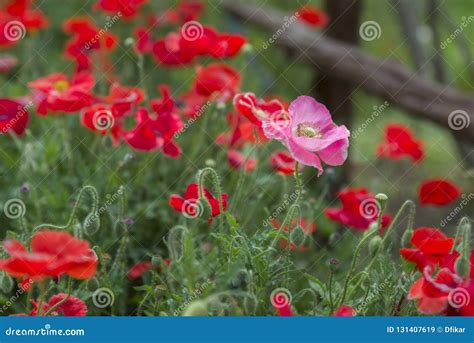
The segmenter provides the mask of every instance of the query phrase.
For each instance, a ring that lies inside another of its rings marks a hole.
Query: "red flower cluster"
[[[26,33],[26,31],[33,31],[41,29],[48,25],[48,21],[41,11],[36,9],[32,9],[32,0],[12,0],[10,1],[2,2],[3,6],[0,6],[0,47],[12,45],[20,40]]]
[[[0,270],[3,270],[13,276],[24,279],[41,279],[47,277],[58,277],[65,274],[77,279],[89,279],[95,275],[98,262],[98,259],[95,253],[90,247],[89,243],[85,241],[77,239],[67,232],[63,231],[54,231],[45,229],[35,233],[32,238],[30,243],[31,251],[27,251],[23,244],[16,240],[8,240],[4,241],[4,250],[10,255],[8,258],[0,260]]]
[[[187,188],[184,195],[184,198],[179,195],[175,194],[171,195],[169,200],[169,204],[178,212],[182,213],[186,216],[190,218],[195,218],[202,215],[205,205],[199,202],[199,193],[198,184],[194,183],[190,183]],[[220,215],[220,203],[221,201],[224,212],[227,207],[227,194],[223,192],[221,200],[216,198],[204,187],[204,195],[209,203],[211,207],[211,218]]]
[[[41,305],[41,310],[39,310],[39,301],[32,300],[33,308],[29,315],[30,316],[45,315],[47,312],[49,316],[86,316],[88,311],[87,306],[84,301],[74,296],[63,293],[60,293],[55,295],[51,296],[48,302]]]
[[[66,43],[65,51],[65,55],[76,62],[76,67],[77,71],[90,70],[91,64],[91,58],[90,54],[95,50],[99,50],[103,53],[113,50],[116,46],[117,40],[116,36],[109,32],[99,28],[88,18],[75,17],[68,20],[64,23],[64,29],[66,33],[72,34],[72,38]],[[101,63],[105,64],[104,59]],[[100,58],[104,58],[102,54]]]
[[[432,268],[438,267],[445,268],[454,269],[454,263],[460,254],[456,251],[450,252],[454,244],[454,238],[449,238],[442,232],[435,228],[421,227],[414,230],[410,242],[416,248],[401,248],[400,251],[401,256],[407,261],[415,263],[421,272],[428,266]]]
[[[47,115],[49,111],[71,113],[77,112],[83,108],[92,104],[93,100],[92,90],[94,86],[95,81],[92,75],[86,72],[77,73],[70,81],[63,73],[55,73],[28,83],[29,87],[33,89],[35,98],[38,103],[37,113],[41,115]]]
[[[417,308],[421,313],[430,314],[438,314],[445,311],[449,314],[464,315],[470,316],[474,315],[474,304],[468,300],[474,296],[474,251],[470,254],[470,276],[466,279],[456,274],[454,266],[457,259],[460,258],[460,254],[452,248],[456,239],[445,236],[439,229],[422,227],[414,230],[411,239],[411,243],[416,247],[412,249],[406,248],[400,249],[400,253],[403,258],[408,261],[416,264],[422,275],[411,287],[407,298],[417,300]]]
[[[120,13],[120,15],[126,18],[133,18],[137,13],[139,8],[143,5],[149,1],[147,0],[99,0],[94,6],[95,9],[105,11],[103,12],[114,14]]]
[[[210,56],[216,58],[222,58],[235,56],[240,50],[247,40],[242,36],[237,34],[219,33],[214,28],[207,26],[203,26],[199,23],[194,21],[190,21],[183,24],[178,32],[170,32],[164,38],[160,38],[154,42],[151,36],[146,29],[140,28],[136,30],[137,43],[137,49],[142,53],[147,53],[151,52],[158,63],[170,66],[184,66],[190,63],[200,56]]]
[[[205,105],[211,102],[225,102],[232,98],[239,88],[241,80],[240,74],[235,69],[228,65],[221,63],[214,63],[203,67],[201,66],[197,67],[196,76],[193,81],[193,85],[190,91],[183,94],[180,98],[183,103],[183,110],[184,114],[192,118],[196,118],[201,115]]]
[[[415,162],[420,162],[424,157],[423,145],[422,141],[416,139],[409,128],[401,124],[389,124],[385,129],[384,141],[379,144],[377,148],[377,155],[380,156],[395,160],[405,157],[409,157]]]
[[[325,211],[325,214],[328,218],[341,224],[357,230],[365,230],[369,228],[370,223],[376,220],[379,210],[377,201],[373,194],[369,193],[366,188],[349,188],[338,193],[338,197],[342,204],[342,208],[330,208]],[[391,221],[391,216],[387,215],[382,215],[382,228],[387,227]]]
[[[161,99],[150,100],[150,104],[157,117],[152,117],[146,108],[142,107],[138,109],[135,119],[137,124],[132,130],[124,133],[123,138],[133,148],[140,151],[153,151],[162,148],[165,155],[175,158],[181,156],[181,149],[173,140],[174,134],[181,130],[183,125],[181,120],[176,111],[177,109],[167,86],[163,85],[160,88],[163,98]]]

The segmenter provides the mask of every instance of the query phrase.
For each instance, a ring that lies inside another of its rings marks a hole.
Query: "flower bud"
[[[339,268],[340,261],[335,258],[331,258],[329,261],[329,268],[332,272],[336,272]]]
[[[206,302],[199,300],[197,300],[188,305],[184,312],[181,316],[208,316],[207,306]]]
[[[12,290],[14,283],[11,277],[5,273],[3,272],[1,273],[0,274],[0,288],[4,293],[8,293]]]
[[[299,225],[297,225],[291,232],[290,237],[291,243],[296,244],[294,245],[299,246],[304,243],[306,237],[302,227]]]
[[[83,223],[83,229],[87,235],[93,234],[99,230],[100,224],[100,219],[98,213],[89,213],[85,219]]]
[[[382,238],[381,237],[377,235],[372,238],[369,243],[369,252],[371,256],[375,256],[377,253],[380,247],[382,242]]]

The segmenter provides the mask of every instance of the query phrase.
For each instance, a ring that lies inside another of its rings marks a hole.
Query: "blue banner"
[[[165,343],[178,342],[220,342],[243,342],[247,343],[258,342],[283,342],[287,343],[306,342],[404,342],[402,343],[418,342],[442,343],[461,342],[474,343],[474,317],[255,317],[111,317],[3,317],[0,321],[1,325],[0,342],[161,342]]]

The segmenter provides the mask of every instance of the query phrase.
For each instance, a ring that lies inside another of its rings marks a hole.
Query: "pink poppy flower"
[[[321,160],[327,164],[333,166],[343,165],[347,157],[349,141],[349,131],[344,125],[340,126],[335,125],[327,108],[311,97],[307,96],[300,96],[289,105],[289,113],[279,113],[278,116],[270,116],[270,118],[262,122],[262,127],[266,136],[271,139],[275,139],[280,141],[287,147],[293,158],[302,164],[314,167],[318,169],[318,176],[322,175],[323,169]]]

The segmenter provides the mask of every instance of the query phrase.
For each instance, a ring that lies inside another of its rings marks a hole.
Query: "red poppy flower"
[[[125,133],[123,135],[124,140],[133,148],[137,150],[146,152],[153,151],[157,150],[163,147],[164,142],[163,138],[156,134],[155,125],[154,119],[150,115],[147,109],[143,107],[138,109],[135,120],[136,120],[136,126],[132,130]]]
[[[175,102],[171,96],[169,87],[165,85],[161,85],[159,88],[162,95],[162,99],[154,99],[149,102],[151,106],[157,115],[157,118],[154,122],[155,130],[160,134],[164,141],[163,144],[163,153],[168,156],[174,158],[181,156],[181,149],[173,140],[175,134],[183,128],[183,124],[178,114],[178,109],[175,104]]]
[[[449,268],[450,270],[454,270],[454,263],[460,254],[456,251],[450,252],[456,239],[447,237],[443,232],[435,228],[421,227],[414,230],[410,241],[416,248],[401,248],[400,251],[401,256],[407,261],[415,263],[420,271],[423,271],[426,266],[434,267],[439,266],[443,268]]]
[[[227,159],[229,164],[231,168],[236,169],[242,169],[246,172],[250,172],[254,170],[256,166],[256,162],[257,163],[255,159],[247,159],[243,154],[236,150],[227,150]]]
[[[162,13],[154,14],[149,17],[149,23],[151,27],[161,25],[180,25],[186,22],[190,21],[194,21],[198,19],[204,9],[204,5],[201,1],[197,0],[182,0],[178,2],[175,8],[168,9]]]
[[[147,0],[98,0],[98,2],[94,5],[94,9],[101,10],[105,12],[117,15],[119,12],[121,17],[122,15],[126,18],[133,18],[137,14],[139,7],[143,5],[149,1]]]
[[[377,155],[380,156],[395,160],[405,157],[409,157],[415,162],[421,161],[424,157],[423,144],[421,140],[417,140],[409,128],[400,124],[390,124],[385,127],[385,132],[384,141],[379,144],[377,148]]]
[[[71,39],[66,43],[65,52],[65,56],[75,61],[77,65],[77,71],[89,70],[91,66],[91,62],[90,53],[95,50],[99,50],[103,53],[114,49],[118,39],[111,33],[99,28],[88,18],[77,17],[67,20],[64,24],[64,31],[73,35]],[[102,63],[107,63],[104,59]],[[102,54],[100,58],[104,58]]]
[[[186,116],[191,118],[196,119],[204,113],[206,108],[210,103],[208,97],[197,93],[195,89],[193,88],[188,91],[180,95],[179,99],[181,103],[181,110]]]
[[[19,241],[13,240],[8,240],[4,241],[4,250],[10,255],[8,258],[0,260],[0,269],[15,277],[24,278],[41,279],[45,277],[57,277],[65,274],[77,279],[89,279],[95,275],[98,259],[95,253],[90,247],[89,243],[74,237],[66,231],[53,231],[45,229],[37,232],[33,235],[30,245],[32,252],[28,252],[24,246]]]
[[[170,66],[176,66],[185,65],[191,62],[198,56],[211,56],[217,58],[232,57],[238,53],[246,41],[244,37],[236,34],[222,34],[210,27],[202,25],[196,22],[190,22],[184,24],[178,32],[171,32],[164,38],[157,40],[153,47],[153,55],[158,63],[164,64]]]
[[[341,224],[357,230],[365,230],[369,228],[370,223],[376,220],[378,213],[378,206],[374,195],[370,193],[364,188],[349,188],[338,193],[338,197],[342,204],[342,208],[330,208],[325,211],[325,214],[328,218]],[[391,216],[387,215],[382,215],[382,228],[387,227],[391,221]]]
[[[17,58],[11,55],[4,54],[0,54],[0,73],[4,73],[9,71],[15,67],[18,63],[18,62]]]
[[[251,123],[245,118],[233,112],[229,112],[227,116],[227,123],[231,131],[224,133],[220,134],[216,139],[216,143],[221,145],[225,145],[229,148],[241,148],[247,143],[252,144],[256,144],[257,140],[255,136],[256,132],[259,144],[268,141],[261,128],[256,126]]]
[[[133,280],[139,278],[142,274],[151,269],[152,265],[152,261],[141,261],[132,266],[128,271],[127,276],[130,280]]]
[[[32,0],[13,0],[2,7],[0,3],[0,46],[7,46],[12,45],[19,41],[22,37],[22,35],[26,34],[25,30],[30,32],[44,28],[48,25],[48,21],[41,11],[36,9],[31,9],[32,5]]]
[[[201,215],[204,210],[205,204],[201,204],[198,202],[199,196],[198,188],[198,184],[194,183],[190,183],[187,188],[184,195],[184,198],[179,195],[175,194],[171,195],[169,200],[169,204],[177,211],[182,213],[191,218],[195,218]],[[207,189],[204,189],[204,195],[210,204],[211,208],[211,218],[220,215],[220,209],[219,200],[214,197]],[[225,211],[227,207],[227,194],[223,192],[221,200],[223,209]]]
[[[462,279],[447,268],[442,268],[434,279],[431,275],[432,268],[428,266],[423,271],[423,277],[416,281],[409,290],[408,299],[416,299],[418,311],[425,314],[438,314],[444,311],[448,308],[448,303],[450,292],[457,288],[462,283]]]
[[[432,179],[426,181],[422,183],[419,189],[419,200],[421,205],[428,205],[441,206],[448,205],[459,197],[462,191],[453,183],[447,180],[443,179]]]
[[[101,102],[81,110],[81,124],[92,131],[104,135],[110,132],[112,141],[115,146],[119,144],[121,136],[125,131],[123,127],[123,117],[131,112],[132,108],[138,104],[143,100],[144,95],[142,90],[138,88],[126,87],[114,82],[110,88],[108,96],[100,100]]]
[[[320,10],[313,6],[309,5],[305,5],[295,12],[298,13],[298,19],[303,22],[312,26],[318,27],[322,28],[327,26],[328,20],[326,13]]]
[[[290,175],[294,173],[295,169],[295,161],[289,153],[285,151],[277,151],[271,155],[271,165],[274,170],[285,175]]]
[[[305,236],[309,236],[316,231],[316,225],[314,222],[310,222],[303,218],[300,219],[300,225],[304,232]],[[297,247],[294,243],[290,243],[290,251],[296,251],[297,249],[301,252],[305,251],[308,248],[302,244]],[[280,246],[283,250],[288,247],[288,240],[284,237],[280,237]],[[277,220],[272,220],[271,223],[274,228],[278,230],[281,226],[281,223]],[[296,227],[297,223],[297,219],[293,219],[290,226],[292,231]],[[283,228],[283,232],[288,232],[289,228],[288,225]]]
[[[282,112],[286,112],[286,109],[280,101],[276,99],[267,100],[261,99],[256,98],[254,93],[246,92],[248,93],[239,93],[234,96],[233,102],[234,106],[237,111],[248,119],[254,124],[261,127],[262,120],[270,120],[272,115],[277,115]]]
[[[37,114],[46,115],[50,111],[72,113],[76,112],[92,104],[93,100],[91,93],[95,82],[93,76],[87,72],[83,72],[75,75],[71,81],[62,73],[54,73],[47,76],[28,83],[29,87],[36,91],[36,95],[39,103],[37,110]]]
[[[204,96],[211,97],[219,101],[226,101],[232,97],[238,89],[240,84],[240,75],[235,69],[225,64],[219,63],[210,64],[205,67],[200,67],[198,68],[196,77],[194,81],[194,88],[197,93]]]
[[[124,140],[133,148],[142,151],[153,151],[162,148],[164,154],[170,157],[175,158],[181,156],[181,149],[173,140],[174,135],[182,129],[183,125],[181,120],[178,115],[174,100],[171,98],[169,89],[165,84],[159,87],[163,95],[162,99],[155,99],[150,101],[151,106],[157,115],[155,118],[151,116],[146,108],[140,108],[137,113],[136,118],[136,127],[123,135]]]
[[[28,105],[20,104],[22,103],[9,99],[0,99],[0,127],[1,133],[5,133],[12,130],[18,135],[22,135],[26,129],[29,119],[28,109]]]
[[[136,39],[136,43],[135,47],[138,52],[142,54],[148,53],[152,53],[154,43],[153,43],[151,35],[148,29],[141,27],[138,28],[134,30],[134,34]]]
[[[72,295],[69,295],[65,293],[60,293],[55,295],[51,296],[47,303],[43,303],[40,315],[47,313],[53,306],[57,306],[47,315],[51,316],[86,316],[88,311],[87,306],[84,301]],[[38,316],[38,310],[39,302],[32,300],[33,308],[29,316]],[[61,304],[57,305],[59,302],[63,302]]]
[[[336,309],[332,315],[335,316],[355,316],[356,314],[355,310],[351,307],[346,305],[342,305],[337,309]]]

